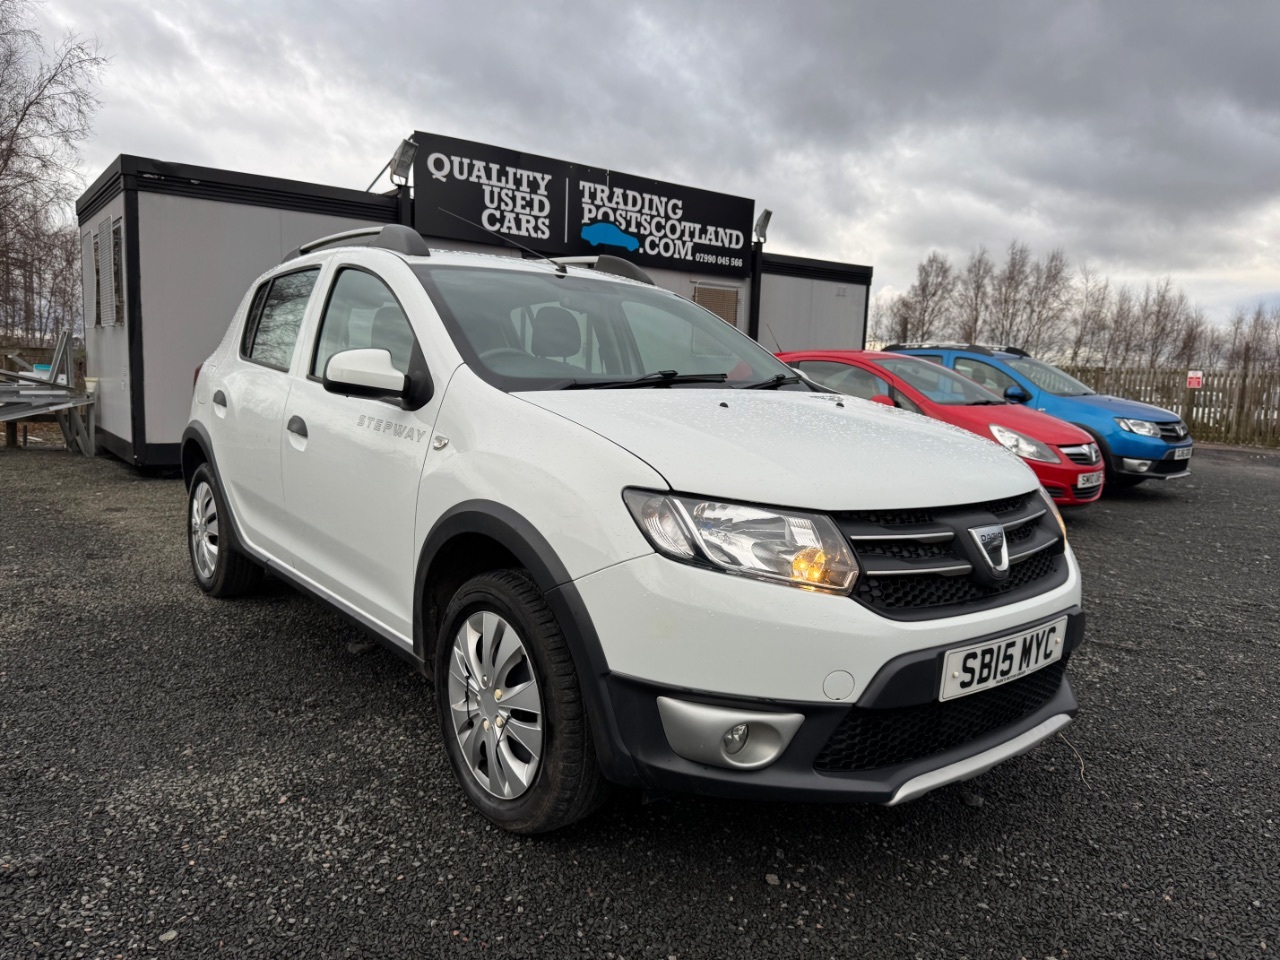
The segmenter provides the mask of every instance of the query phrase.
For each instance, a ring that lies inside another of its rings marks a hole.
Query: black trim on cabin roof
[[[776,275],[825,280],[870,286],[874,268],[868,266],[804,258],[765,252],[763,256],[762,270],[764,275]]]
[[[394,223],[400,219],[399,200],[395,197],[352,189],[124,155],[119,155],[76,202],[76,213],[81,224],[88,222],[107,203],[123,190],[159,193],[303,212],[315,213],[379,222]]]

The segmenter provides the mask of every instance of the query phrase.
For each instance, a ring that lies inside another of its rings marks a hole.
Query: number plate
[[[948,651],[944,663],[944,674],[939,696],[942,701],[959,698],[1004,684],[1042,668],[1061,658],[1066,634],[1067,621],[1065,617],[1028,631],[996,640]]]
[[[1094,488],[1102,483],[1103,475],[1102,470],[1097,472],[1082,474],[1078,478],[1078,486],[1083,489]]]
[[[1192,455],[1192,447],[1182,447],[1174,450],[1173,460],[1183,460],[1190,459]]]

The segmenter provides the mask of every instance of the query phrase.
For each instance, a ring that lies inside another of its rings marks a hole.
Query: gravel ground
[[[680,798],[649,803],[624,795],[591,820],[547,839],[515,839],[487,825],[452,783],[425,684],[389,652],[350,655],[351,627],[281,584],[240,602],[209,601],[191,583],[183,536],[184,494],[179,480],[146,478],[116,461],[32,449],[0,453],[0,957],[208,956],[389,958],[435,956],[662,958],[909,957],[1270,957],[1280,946],[1280,796],[1275,739],[1280,727],[1276,570],[1280,553],[1280,456],[1202,448],[1190,480],[1119,493],[1067,519],[1085,574],[1090,640],[1071,664],[1082,715],[1062,736],[966,785],[948,787],[900,808],[769,806]]]

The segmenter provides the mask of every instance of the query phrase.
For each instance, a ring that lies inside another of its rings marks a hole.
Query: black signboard
[[[577,256],[609,253],[643,265],[703,273],[745,276],[750,272],[749,246],[754,204],[751,200],[580,165],[463,140],[419,132],[413,137],[418,145],[414,168],[415,226],[423,235],[492,244],[499,241],[465,221],[473,221],[549,256]]]

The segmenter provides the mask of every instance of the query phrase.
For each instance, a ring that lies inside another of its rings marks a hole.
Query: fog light
[[[1153,462],[1149,460],[1124,458],[1122,462],[1125,469],[1130,471],[1142,473],[1149,472]]]
[[[723,736],[723,744],[725,752],[729,755],[736,755],[746,746],[750,733],[750,725],[743,723],[730,728]]]

